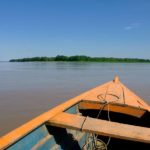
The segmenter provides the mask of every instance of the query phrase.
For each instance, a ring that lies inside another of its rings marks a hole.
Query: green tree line
[[[82,61],[97,62],[130,62],[128,63],[133,62],[150,62],[150,59],[146,59],[132,58],[117,58],[109,57],[111,58],[103,57],[92,57],[81,55],[69,56],[59,55],[55,56],[57,57],[37,57],[27,58],[15,59],[11,59],[10,62],[26,62],[41,61]]]

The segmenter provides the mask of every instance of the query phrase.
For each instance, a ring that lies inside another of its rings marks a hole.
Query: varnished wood
[[[150,128],[148,128],[136,126],[125,124],[114,122],[112,122],[104,120],[96,119],[88,117],[87,118],[85,117],[72,114],[65,113],[61,113],[57,115],[49,120],[48,123],[50,125],[65,128],[67,128],[79,130],[105,136],[110,136],[116,138],[134,141],[142,142],[146,143],[150,143]]]
[[[99,135],[110,136],[116,138],[128,140],[141,142],[146,143],[150,143],[150,128],[136,126],[125,124],[115,122],[111,122],[104,120],[89,118],[87,118],[85,122],[83,127],[83,131],[95,133]]]
[[[46,124],[48,124],[54,126],[65,128],[75,129],[79,130],[81,129],[84,122],[86,118],[86,117],[81,116],[79,115],[75,115],[67,113],[62,112],[62,113],[59,114],[49,120]]]
[[[112,111],[113,112],[125,114],[139,118],[143,116],[146,111],[144,109],[140,109],[136,107],[132,107],[127,105],[111,103],[109,105],[109,111]],[[98,110],[102,109],[104,110],[108,110],[108,105],[103,104],[97,101],[94,101],[86,100],[79,103],[79,109],[89,110],[88,109],[94,110]]]

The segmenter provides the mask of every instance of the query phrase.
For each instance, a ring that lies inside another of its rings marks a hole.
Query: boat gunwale
[[[59,113],[65,110],[70,108],[72,106],[69,106],[65,108],[62,111],[62,109],[58,111],[57,110],[60,105],[59,105],[44,113],[31,120],[17,128],[13,130],[7,134],[1,137],[0,140],[0,150],[3,149],[4,149],[10,146],[16,142],[20,139],[24,137],[37,128],[43,124],[51,118],[58,114]],[[74,105],[80,101],[80,100],[75,103],[72,104]],[[46,116],[49,115],[50,117]],[[63,104],[64,106],[64,103]],[[62,107],[62,104],[61,105]],[[55,111],[57,112],[54,112]],[[14,136],[15,135],[17,136]]]
[[[11,145],[15,143],[19,140],[24,137],[37,128],[43,124],[44,124],[53,117],[58,114],[81,102],[83,102],[87,95],[89,95],[90,91],[91,93],[97,88],[106,86],[114,82],[110,81],[98,86],[96,86],[96,87],[84,92],[77,96],[68,100],[67,101],[62,103],[55,107],[42,114],[31,120],[19,127],[13,130],[7,134],[1,137],[0,140],[0,150],[3,149],[10,147]],[[137,109],[149,111],[150,107],[148,107],[149,109],[145,109],[136,107],[130,105],[117,103],[112,103],[115,105],[117,104],[121,106],[128,106],[135,109],[135,108]],[[93,100],[88,100],[91,102],[96,102]]]
[[[55,107],[40,115],[31,120],[24,124],[13,130],[1,137],[0,138],[0,150],[4,149],[9,147],[20,139],[24,137],[35,129],[39,127],[41,125],[48,121],[49,119],[53,117],[59,113],[64,111],[69,108],[78,103],[88,94],[100,86],[96,86],[96,87],[84,92],[79,95],[64,102]],[[101,86],[105,86],[113,81],[109,81],[101,85]]]

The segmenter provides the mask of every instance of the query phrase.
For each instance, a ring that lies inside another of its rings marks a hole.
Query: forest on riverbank
[[[26,62],[41,61],[45,61],[43,62],[48,61],[79,61],[94,62],[125,62],[129,63],[140,62],[150,62],[150,59],[146,59],[134,58],[120,58],[108,57],[110,58],[106,57],[91,57],[82,55],[68,56],[60,55],[55,56],[57,57],[34,57],[28,58],[12,59],[8,61],[13,62]]]

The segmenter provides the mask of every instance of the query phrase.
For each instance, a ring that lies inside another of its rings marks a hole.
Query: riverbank
[[[118,62],[133,63],[139,62],[142,63],[150,63],[150,59],[133,58],[119,58],[109,57],[111,58],[103,57],[93,57],[78,55],[74,56],[70,56],[58,55],[55,57],[36,57],[26,58],[12,59],[8,61],[13,62],[29,62],[38,61],[42,62],[42,61],[46,62],[51,61],[70,61],[68,62],[75,61],[92,62]]]

